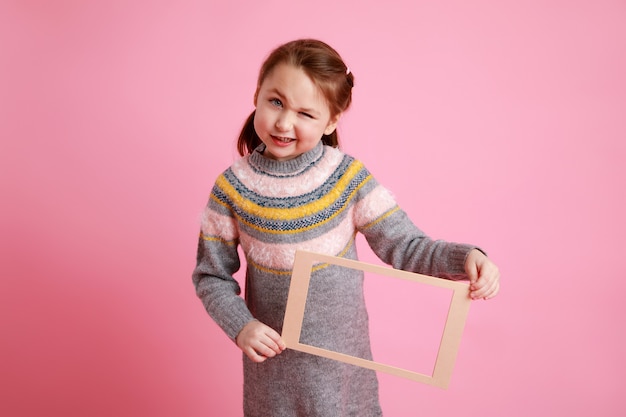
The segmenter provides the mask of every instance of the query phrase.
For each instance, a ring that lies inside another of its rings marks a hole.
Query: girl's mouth
[[[276,144],[279,145],[286,145],[294,141],[295,141],[295,139],[286,137],[278,136],[271,135],[271,137]]]

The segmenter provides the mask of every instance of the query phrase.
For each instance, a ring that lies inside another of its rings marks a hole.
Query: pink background
[[[624,1],[340,1],[290,2],[124,1],[4,1],[0,7],[0,239],[0,416],[241,416],[241,362],[240,353],[205,313],[191,286],[199,217],[215,177],[235,159],[235,135],[251,109],[257,71],[268,50],[285,41],[306,36],[321,38],[338,49],[355,74],[354,106],[339,126],[345,150],[363,160],[379,181],[391,189],[418,225],[434,237],[475,243],[487,249],[502,271],[502,293],[495,301],[473,303],[450,387],[447,391],[381,374],[381,401],[387,416],[622,416],[625,412],[622,390],[625,361],[624,312],[626,234],[623,161],[626,157],[626,8]],[[385,302],[375,301],[370,310],[385,314]],[[403,322],[408,333],[424,316]],[[396,345],[392,338],[384,343],[390,351]]]

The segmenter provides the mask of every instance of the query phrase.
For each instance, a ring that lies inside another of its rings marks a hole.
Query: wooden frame
[[[471,300],[467,283],[447,280],[343,258],[300,250],[296,251],[294,267],[290,285],[282,332],[282,336],[288,348],[386,373],[446,389],[449,383],[460,343]],[[301,343],[300,337],[313,264],[325,263],[377,274],[381,276],[397,278],[453,290],[448,313],[432,375],[423,374],[409,370]]]

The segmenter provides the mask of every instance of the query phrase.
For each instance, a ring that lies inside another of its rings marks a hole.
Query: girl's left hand
[[[499,291],[500,285],[500,273],[498,268],[487,256],[477,249],[473,249],[468,255],[465,264],[465,270],[470,280],[470,297],[475,300],[478,299],[489,299],[495,297]]]

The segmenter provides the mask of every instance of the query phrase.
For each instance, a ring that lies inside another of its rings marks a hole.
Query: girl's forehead
[[[278,64],[265,78],[259,88],[261,91],[278,93],[286,99],[296,102],[306,101],[310,105],[314,104],[326,106],[326,101],[322,91],[319,87],[307,74],[302,68],[287,64]]]

